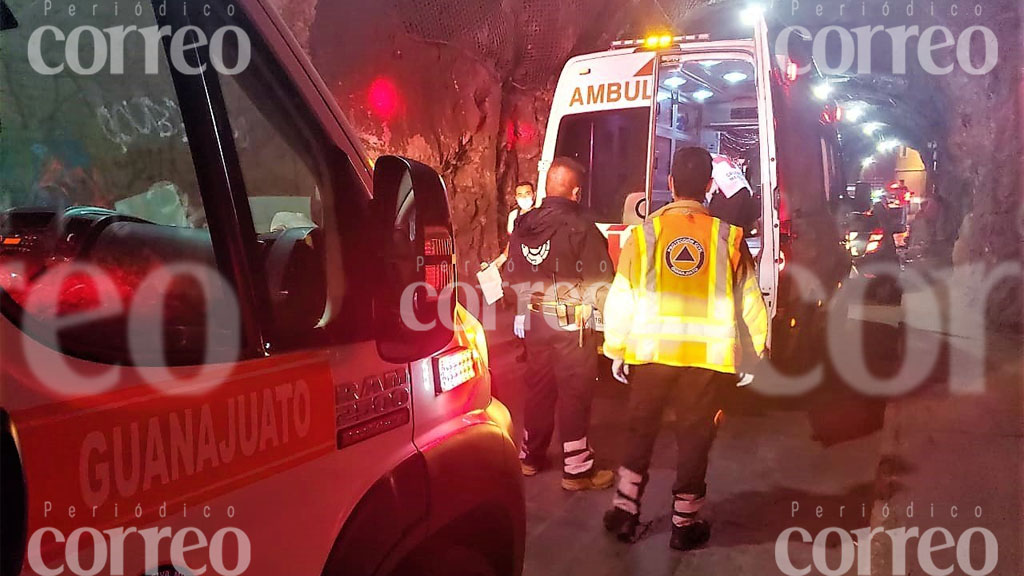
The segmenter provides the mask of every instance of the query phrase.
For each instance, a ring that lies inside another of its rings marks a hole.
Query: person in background
[[[703,202],[712,185],[712,158],[702,147],[683,148],[674,156],[669,185],[674,201],[651,215],[644,224],[633,229],[621,253],[616,274],[604,308],[605,329],[604,354],[613,360],[613,377],[632,386],[629,403],[627,447],[611,509],[604,515],[604,527],[623,541],[633,542],[639,525],[640,505],[646,484],[654,446],[666,406],[674,407],[678,451],[676,481],[673,487],[673,529],[669,544],[672,549],[687,550],[701,546],[710,536],[710,526],[697,517],[706,497],[706,475],[709,453],[717,429],[718,389],[736,384],[743,340],[748,338],[757,356],[764,354],[768,328],[767,312],[742,230],[710,215]]]
[[[511,236],[518,218],[531,210],[535,207],[536,199],[536,191],[533,183],[526,181],[522,181],[515,186],[515,195],[516,207],[508,214],[507,233]],[[507,258],[508,249],[506,245],[505,254]]]
[[[754,227],[757,220],[761,215],[760,207],[756,201],[749,183],[741,170],[734,162],[724,155],[712,155],[712,170],[713,186],[706,196],[707,204],[710,214],[714,217],[747,231]]]
[[[515,188],[516,207],[508,214],[507,230],[510,240],[515,227],[516,223],[521,216],[529,212],[536,206],[536,193],[534,184],[528,181],[520,181]],[[514,320],[513,328],[514,334],[521,344],[521,348],[515,359],[519,362],[525,362],[529,354],[523,341],[525,337],[525,314],[517,314]],[[503,267],[508,258],[509,250],[509,243],[507,243],[504,251],[493,264],[500,268]]]
[[[523,215],[535,208],[536,198],[535,186],[530,182],[524,181],[517,184],[515,188],[515,193],[516,207],[511,210],[508,216],[507,225],[507,232],[510,238],[516,226],[517,220]],[[503,267],[508,258],[509,250],[509,245],[507,242],[503,253],[488,265],[493,265],[499,268]],[[481,267],[486,268],[487,264]]]

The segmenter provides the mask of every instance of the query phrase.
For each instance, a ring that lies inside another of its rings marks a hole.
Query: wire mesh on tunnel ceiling
[[[502,75],[510,74],[516,56],[515,23],[510,3],[499,0],[391,0],[392,7],[407,34],[427,40],[453,44],[478,57]]]
[[[526,86],[543,84],[555,76],[569,57],[583,26],[586,0],[390,0],[394,14],[400,19],[404,31],[409,35],[431,41],[448,43],[459,47],[483,61],[503,77],[512,77],[515,83]]]
[[[417,38],[454,45],[479,59],[503,77],[510,77],[520,86],[535,87],[546,83],[556,76],[577,45],[582,33],[587,29],[605,26],[616,27],[619,23],[601,22],[602,15],[623,0],[389,0],[392,11],[399,20],[405,33]],[[689,11],[700,6],[735,0],[628,0],[635,4],[658,5],[669,20],[678,21]]]
[[[559,72],[572,51],[583,25],[584,15],[584,0],[521,0],[521,9],[519,13],[523,44],[521,59],[515,75],[515,81],[522,85],[531,85],[542,84]]]
[[[690,11],[704,6],[708,6],[733,3],[738,4],[746,0],[654,0],[654,2],[662,11],[667,19],[675,25],[679,25]]]

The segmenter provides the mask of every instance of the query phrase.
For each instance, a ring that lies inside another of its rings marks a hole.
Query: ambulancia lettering
[[[652,99],[650,79],[638,79],[625,82],[614,82],[575,88],[569,104],[570,108],[578,106],[589,106],[603,104],[609,104],[621,102],[633,102]]]

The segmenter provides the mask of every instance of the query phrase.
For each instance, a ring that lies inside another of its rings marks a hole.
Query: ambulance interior
[[[662,64],[659,70],[652,177],[651,209],[655,210],[672,201],[668,185],[672,157],[679,148],[690,146],[702,146],[714,155],[725,157],[743,172],[751,186],[751,192],[756,192],[759,179],[759,153],[757,97],[752,63],[737,59],[698,59]]]
[[[651,171],[651,209],[655,210],[672,201],[668,183],[672,157],[677,149],[688,146],[702,146],[713,154],[726,156],[743,171],[754,193],[758,193],[759,171],[759,154],[757,100],[753,65],[747,60],[674,54],[661,56],[658,77],[654,149]],[[555,155],[574,157],[588,169],[586,190],[582,202],[598,223],[639,224],[648,211],[646,200],[647,154],[650,129],[650,107],[641,107],[577,114],[564,117],[559,126]]]

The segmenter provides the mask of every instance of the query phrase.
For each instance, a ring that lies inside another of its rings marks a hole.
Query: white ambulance
[[[801,347],[806,359],[806,339],[814,340],[823,328],[823,304],[850,270],[832,212],[844,184],[834,105],[814,96],[822,81],[809,56],[801,63],[787,55],[773,56],[768,27],[761,13],[740,11],[728,6],[711,8],[702,18],[693,18],[695,33],[681,36],[664,35],[614,42],[609,51],[575,57],[566,63],[555,92],[539,170],[539,196],[543,196],[546,172],[555,156],[573,157],[588,169],[582,203],[608,237],[610,252],[615,260],[630,228],[672,199],[667,185],[673,153],[682,146],[703,146],[719,160],[741,169],[761,205],[761,219],[748,233],[748,242],[757,263],[759,279],[773,322],[771,347],[777,359]],[[785,272],[787,262],[811,271],[821,285],[796,291]],[[799,44],[791,52],[802,52]]]
[[[261,0],[197,3],[175,0],[83,6],[3,0],[0,155],[0,472],[2,528],[0,575],[220,575],[519,575],[522,569],[525,523],[522,482],[508,410],[492,397],[485,334],[479,322],[446,295],[455,280],[452,225],[443,181],[432,169],[411,160],[384,156],[372,168],[328,90],[273,8]]]

